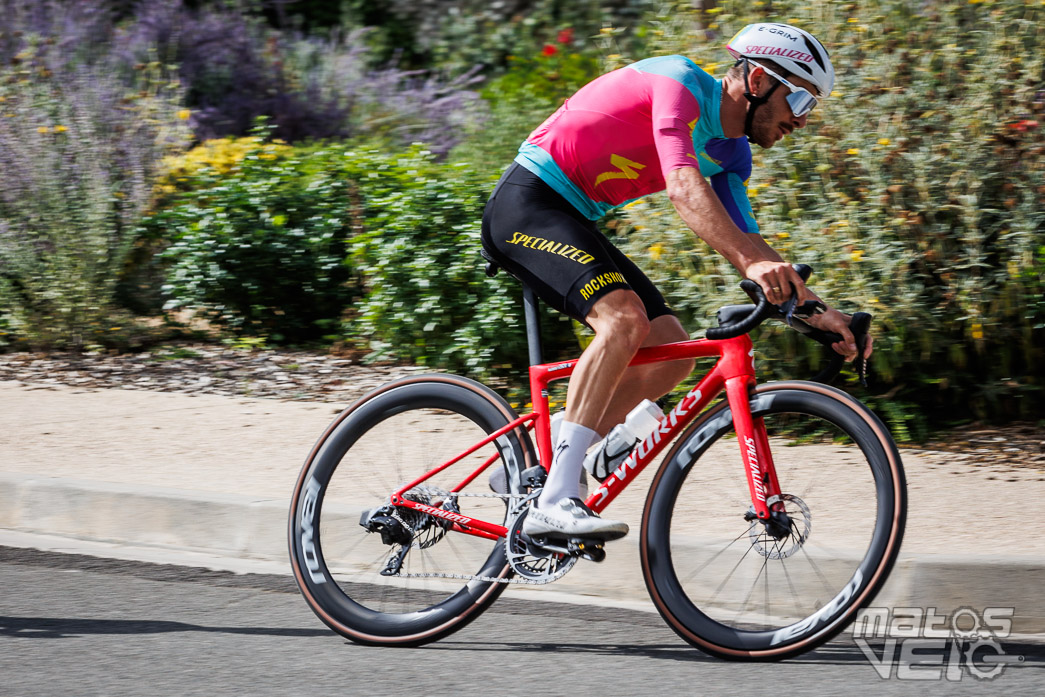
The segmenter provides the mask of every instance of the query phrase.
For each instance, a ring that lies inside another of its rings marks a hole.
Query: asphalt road
[[[801,693],[808,695],[870,694],[881,695],[1040,695],[1045,689],[1045,645],[1010,639],[1003,644],[1006,654],[1026,657],[1020,665],[1007,666],[993,682],[977,681],[964,671],[960,681],[882,679],[851,639],[841,639],[799,659],[777,664],[736,664],[712,659],[683,644],[653,613],[519,600],[506,595],[477,621],[447,640],[419,649],[368,648],[354,645],[328,631],[308,610],[288,576],[231,573],[0,547],[0,677],[1,695],[279,695],[641,695]]]

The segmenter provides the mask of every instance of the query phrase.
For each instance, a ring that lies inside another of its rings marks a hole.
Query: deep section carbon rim
[[[750,660],[775,660],[809,650],[837,633],[850,621],[856,609],[867,604],[884,581],[898,551],[903,529],[906,503],[902,467],[894,446],[877,418],[845,394],[823,386],[805,387],[803,383],[786,383],[781,386],[769,385],[751,399],[752,414],[765,422],[782,494],[780,502],[787,515],[785,527],[772,529],[752,517],[749,494],[729,408],[724,403],[704,414],[669,455],[655,478],[644,516],[642,555],[647,584],[658,610],[681,637],[707,652],[727,658]]]

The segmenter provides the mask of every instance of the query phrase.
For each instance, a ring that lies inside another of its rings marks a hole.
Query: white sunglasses
[[[751,61],[788,88],[790,92],[786,99],[795,117],[800,117],[809,113],[818,103],[817,98],[810,92],[804,88],[795,85],[763,65],[754,61]]]

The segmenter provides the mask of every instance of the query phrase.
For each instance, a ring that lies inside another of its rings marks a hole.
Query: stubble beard
[[[765,104],[756,110],[752,123],[749,141],[754,143],[765,149],[771,148],[776,143],[775,134],[777,128],[776,121],[772,119],[771,110],[768,104]]]

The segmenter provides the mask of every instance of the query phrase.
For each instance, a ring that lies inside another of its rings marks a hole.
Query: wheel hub
[[[748,533],[752,547],[761,555],[769,559],[785,559],[796,553],[806,542],[811,531],[811,511],[803,500],[796,496],[787,493],[767,499],[767,506],[773,507],[779,503],[778,510],[773,510],[769,520],[750,519],[750,512],[747,517],[751,524]]]

